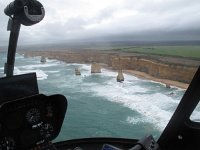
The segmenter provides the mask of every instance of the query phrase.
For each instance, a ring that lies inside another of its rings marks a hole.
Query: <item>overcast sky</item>
[[[19,41],[21,43],[43,43],[71,40],[95,39],[104,40],[112,39],[115,40],[185,40],[200,40],[200,0],[39,0],[44,6],[46,13],[46,15],[43,21],[33,26],[29,27],[22,26]],[[0,44],[4,43],[8,41],[9,32],[6,31],[8,17],[4,15],[3,11],[7,4],[11,2],[10,0],[0,0]]]

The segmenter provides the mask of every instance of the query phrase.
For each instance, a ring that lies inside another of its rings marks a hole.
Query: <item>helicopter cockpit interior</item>
[[[4,9],[5,14],[9,16],[8,29],[10,32],[10,36],[8,50],[7,61],[5,65],[5,71],[6,77],[0,78],[0,150],[57,150],[55,149],[64,150],[160,150],[171,150],[198,149],[200,146],[199,142],[200,134],[200,124],[189,120],[190,116],[198,103],[200,99],[200,68],[199,68],[183,98],[167,126],[157,142],[150,134],[139,140],[135,139],[107,138],[99,138],[77,139],[54,143],[52,142],[58,135],[61,129],[63,121],[64,120],[68,105],[66,97],[58,94],[47,96],[39,92],[37,81],[36,73],[32,73],[20,75],[13,75],[14,66],[17,43],[21,25],[29,26],[40,22],[44,18],[45,12],[44,8],[41,3],[35,0],[15,0]]]

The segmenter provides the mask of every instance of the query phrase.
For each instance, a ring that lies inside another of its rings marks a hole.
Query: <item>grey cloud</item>
[[[113,17],[113,14],[116,10],[116,8],[111,7],[107,7],[105,8],[100,11],[99,12],[96,17],[92,18],[94,20],[97,22],[101,22],[102,21]]]
[[[83,18],[76,17],[68,19],[64,25],[63,25],[66,30],[71,30],[69,31],[78,30],[82,30],[84,27],[84,25],[88,24],[88,20],[87,20]]]
[[[64,40],[74,39],[95,38],[116,39],[133,40],[146,40],[153,39],[157,40],[161,39],[166,40],[180,40],[178,39],[187,40],[185,39],[194,40],[199,40],[200,38],[199,34],[200,32],[199,26],[200,22],[199,18],[200,18],[200,0],[169,0],[163,1],[151,0],[153,1],[145,0],[127,0],[121,5],[115,3],[102,9],[96,14],[92,15],[94,17],[74,16],[66,18],[61,18],[65,21],[59,21],[58,16],[56,9],[69,9],[71,11],[84,11],[79,8],[79,4],[83,1],[79,0],[69,0],[67,1],[63,0],[55,1],[49,2],[51,1],[44,0],[44,4],[46,7],[46,18],[38,25],[31,27],[23,27],[20,34],[20,38],[19,43],[25,43],[30,41],[40,42],[44,42]],[[0,44],[5,42],[8,37],[8,33],[6,29],[8,18],[3,13],[3,9],[7,2],[1,3],[0,8],[1,25],[0,23]],[[136,15],[115,19],[114,14],[122,9],[125,10],[132,10],[137,12]],[[91,25],[96,24],[97,26],[93,28],[86,28]],[[108,20],[112,20],[106,24],[101,24],[102,22]],[[63,4],[62,8],[60,8],[60,3],[64,3]],[[83,5],[88,5],[85,0]],[[75,10],[72,8],[75,7]]]
[[[176,12],[185,9],[185,8],[190,10],[192,8],[198,6],[199,8],[200,4],[198,0],[167,0],[163,1],[151,0],[152,1],[146,0],[139,0],[141,1],[133,0],[126,0],[126,3],[124,4],[127,9],[135,9],[142,12],[147,13],[159,13],[163,14],[165,13]]]

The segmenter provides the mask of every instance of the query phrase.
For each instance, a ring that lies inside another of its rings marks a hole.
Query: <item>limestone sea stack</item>
[[[41,63],[45,63],[46,62],[46,58],[43,56],[41,56],[41,60],[40,61]]]
[[[117,78],[117,82],[123,82],[124,80],[124,78],[123,73],[121,68],[118,72]]]
[[[166,84],[166,88],[171,88],[170,84]]]
[[[80,68],[75,68],[75,75],[78,75],[76,76],[81,75],[81,73],[79,69]]]
[[[91,66],[91,73],[101,73],[101,65],[97,63],[92,63]]]

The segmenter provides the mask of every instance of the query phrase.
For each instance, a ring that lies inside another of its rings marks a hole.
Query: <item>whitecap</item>
[[[35,72],[37,76],[38,81],[39,80],[43,80],[47,79],[48,75],[47,74],[46,75],[44,71],[40,70],[20,70],[19,68],[15,67],[14,70],[14,74],[17,75],[29,73],[31,73]]]
[[[21,66],[18,68],[29,69],[40,68],[44,68],[48,67],[57,66],[58,64],[59,63],[55,63],[49,64],[51,63],[47,63],[45,64],[41,64],[29,65]]]
[[[149,93],[149,89],[136,84],[134,86],[131,81],[138,81],[139,79],[132,78],[130,77],[128,82],[119,83],[114,79],[109,80],[106,84],[100,84],[95,86],[89,87],[91,91],[93,91],[95,95],[102,96],[106,98],[108,100],[113,102],[118,103],[132,110],[136,111],[140,114],[150,123],[154,124],[159,130],[163,130],[164,129],[173,113],[175,107],[178,105],[179,101],[175,100],[171,97],[161,93],[156,93],[156,91]],[[173,109],[171,108],[173,105]]]
[[[133,124],[134,125],[138,124],[142,122],[142,123],[147,121],[144,120],[144,118],[134,117],[129,116],[126,118],[126,122],[130,123],[128,124]]]
[[[89,71],[91,70],[91,65],[87,64],[78,64],[81,65],[81,69]]]
[[[45,71],[45,73],[59,73],[61,71]]]

